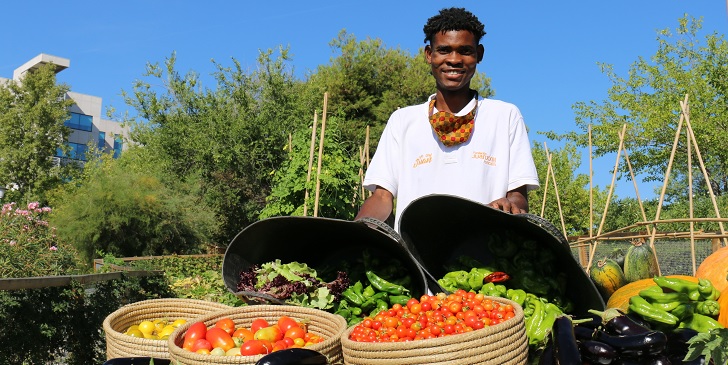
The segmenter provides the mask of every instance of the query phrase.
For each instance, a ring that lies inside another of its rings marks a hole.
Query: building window
[[[113,157],[116,158],[120,157],[122,151],[123,143],[122,138],[120,135],[116,135],[114,139],[114,153]]]
[[[74,143],[72,142],[68,142],[69,149],[68,154],[64,154],[60,148],[57,149],[56,155],[57,157],[74,159],[77,160],[86,161],[86,155],[88,148],[85,144]]]
[[[73,129],[91,132],[93,123],[93,117],[91,116],[72,112],[69,119],[63,124],[68,127]]]
[[[105,132],[99,132],[97,148],[101,151],[103,151],[104,150],[106,146],[105,137]]]

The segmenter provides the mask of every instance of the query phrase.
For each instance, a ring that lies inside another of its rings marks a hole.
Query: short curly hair
[[[440,10],[439,14],[429,18],[423,29],[425,36],[424,43],[432,42],[435,35],[439,32],[443,33],[449,31],[464,30],[469,31],[474,35],[477,42],[480,43],[482,36],[486,34],[483,23],[472,13],[463,8],[457,8],[453,7]]]

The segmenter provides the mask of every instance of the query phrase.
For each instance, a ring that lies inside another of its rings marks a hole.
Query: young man
[[[528,211],[527,191],[538,187],[538,179],[524,122],[519,110],[514,105],[500,101],[481,98],[476,91],[470,89],[470,82],[485,51],[480,40],[485,33],[483,24],[471,13],[461,8],[449,8],[430,18],[424,28],[426,46],[424,52],[432,74],[436,81],[437,92],[425,103],[399,109],[390,116],[364,180],[365,187],[373,193],[363,204],[356,218],[370,217],[385,221],[392,213],[395,197],[397,201],[394,228],[398,231],[401,212],[415,199],[429,194],[444,194],[460,196],[511,213],[524,213]],[[446,216],[457,217],[457,212],[442,212]]]

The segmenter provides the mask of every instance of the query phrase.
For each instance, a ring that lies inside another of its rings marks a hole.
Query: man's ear
[[[484,54],[484,48],[482,44],[478,44],[477,50],[478,54],[478,55],[477,59],[478,63],[482,61]]]
[[[431,64],[431,55],[432,49],[430,44],[429,44],[424,47],[423,55],[427,64]]]

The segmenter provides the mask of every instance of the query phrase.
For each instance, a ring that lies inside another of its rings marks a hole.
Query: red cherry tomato
[[[299,327],[300,328],[298,324],[295,320],[290,317],[286,316],[282,316],[278,319],[277,324],[278,328],[284,333],[288,331],[291,328],[295,327]]]

